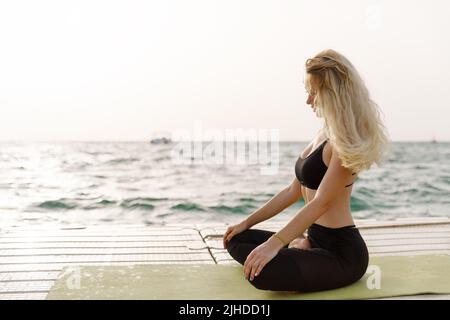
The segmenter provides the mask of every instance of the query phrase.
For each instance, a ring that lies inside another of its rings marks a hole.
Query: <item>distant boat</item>
[[[437,143],[436,139],[434,137],[431,141],[431,143]]]
[[[155,138],[150,140],[150,143],[153,144],[168,144],[172,142],[173,141],[169,138],[163,137],[159,138]]]

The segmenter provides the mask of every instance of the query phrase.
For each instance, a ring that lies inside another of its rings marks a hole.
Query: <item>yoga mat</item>
[[[302,293],[286,291],[278,291],[260,290],[254,287],[244,278],[243,267],[239,265],[195,264],[159,264],[124,266],[91,266],[65,267],[48,294],[47,299],[125,299],[174,300],[188,299],[197,300],[213,300],[217,299],[238,300],[259,300],[268,299],[272,300],[281,299],[287,300],[318,299],[363,299],[413,295],[430,293],[441,294],[450,294],[450,255],[415,255],[413,256],[371,256],[367,273],[358,281],[348,286],[331,290],[309,293]]]

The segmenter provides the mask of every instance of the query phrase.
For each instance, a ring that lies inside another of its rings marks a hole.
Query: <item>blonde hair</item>
[[[307,75],[306,86],[308,91],[314,90],[314,102],[318,116],[324,118],[324,130],[338,154],[343,166],[357,173],[370,168],[374,162],[379,166],[384,162],[385,155],[391,147],[386,129],[381,120],[380,115],[381,111],[376,103],[372,101],[364,82],[350,61],[341,54],[333,50],[329,49],[319,53],[314,57],[306,61],[306,71]]]

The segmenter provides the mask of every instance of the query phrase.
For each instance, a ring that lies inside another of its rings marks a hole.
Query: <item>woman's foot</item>
[[[306,238],[300,237],[291,241],[289,245],[288,244],[288,248],[296,248],[300,249],[309,250],[311,247],[309,240]]]

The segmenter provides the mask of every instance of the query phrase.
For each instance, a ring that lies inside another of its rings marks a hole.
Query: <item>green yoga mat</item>
[[[348,286],[337,289],[310,293],[302,293],[283,291],[273,291],[256,289],[244,278],[243,267],[239,265],[193,264],[159,264],[124,266],[89,266],[65,268],[48,294],[47,299],[120,299],[179,300],[184,299],[201,300],[230,299],[234,300],[291,299],[360,299],[390,297],[430,293],[441,294],[450,294],[450,255],[417,255],[415,256],[377,256],[371,258],[367,272],[360,280]]]

